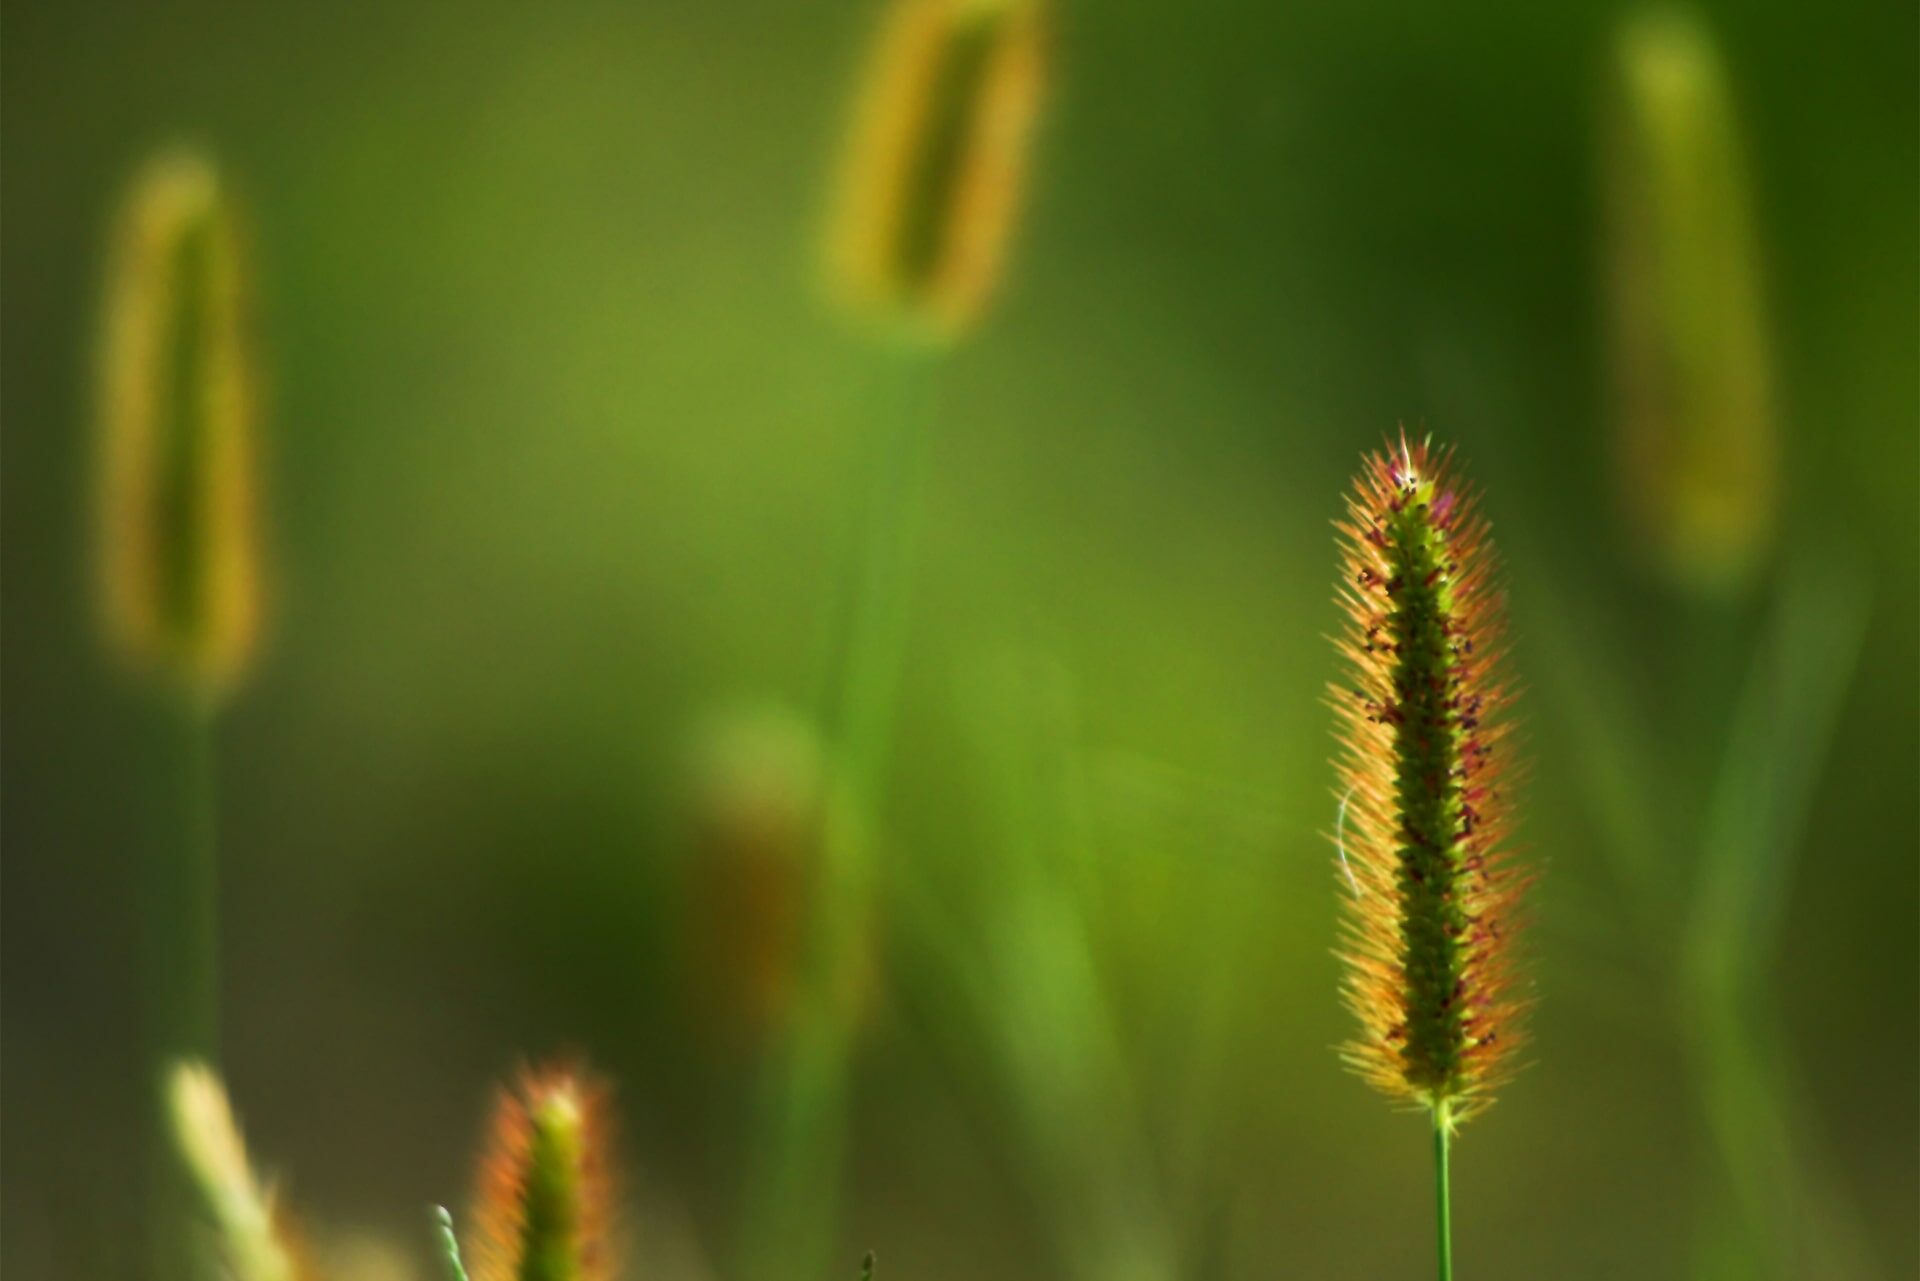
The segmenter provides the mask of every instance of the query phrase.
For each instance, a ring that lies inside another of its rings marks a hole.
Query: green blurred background
[[[860,1048],[841,1254],[877,1249],[883,1278],[1057,1277],[1065,1248],[1028,1131],[1053,1105],[997,1087],[991,1036],[943,992],[995,965],[997,869],[1020,856],[1005,795],[1025,730],[1068,747],[1078,791],[1072,897],[1112,1033],[1111,1121],[1192,1278],[1424,1276],[1431,1263],[1426,1131],[1339,1070],[1328,721],[1333,519],[1360,452],[1402,421],[1460,444],[1508,557],[1534,774],[1523,832],[1546,873],[1537,896],[1535,1062],[1455,1148],[1456,1247],[1464,1275],[1569,1278],[1704,1274],[1729,1193],[1675,980],[1709,833],[1752,813],[1783,848],[1777,943],[1758,968],[1798,1192],[1833,1276],[1917,1275],[1920,670],[1916,11],[1910,2],[1710,6],[1741,114],[1764,256],[1788,460],[1781,552],[1753,591],[1712,604],[1683,599],[1636,569],[1608,494],[1597,141],[1615,6],[1079,2],[1059,8],[1053,82],[1010,280],[984,330],[940,369],[913,629],[889,799],[885,946]],[[252,1141],[324,1241],[371,1233],[429,1276],[423,1206],[462,1198],[489,1086],[525,1054],[580,1049],[618,1085],[635,1276],[723,1276],[740,1181],[750,1058],[714,1029],[691,931],[686,762],[715,713],[809,697],[881,359],[818,303],[810,263],[832,157],[874,6],[867,1],[251,5],[8,1],[0,41],[4,313],[0,557],[4,567],[3,1266],[19,1278],[126,1275],[142,1110],[135,870],[153,805],[141,697],[101,656],[86,590],[88,374],[107,220],[132,168],[159,142],[200,139],[237,179],[257,233],[269,375],[275,620],[261,665],[223,723],[224,1067]],[[1749,679],[1769,637],[1805,623],[1834,688],[1832,725],[1792,713],[1804,681]],[[1759,721],[1805,805],[1722,765]],[[954,904],[938,944],[912,904]]]

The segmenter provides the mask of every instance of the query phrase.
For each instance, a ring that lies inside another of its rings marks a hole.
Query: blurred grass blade
[[[996,833],[980,853],[981,894],[975,908],[983,914],[971,947],[953,959],[977,975],[970,984],[981,1000],[973,1011],[1003,1106],[1011,1112],[1019,1162],[1028,1170],[1069,1273],[1086,1281],[1159,1281],[1174,1274],[1172,1227],[1149,1160],[1140,1107],[1121,1049],[1108,984],[1096,959],[1094,939],[1074,853],[1087,839],[1077,827],[1085,806],[1074,790],[1076,749],[1047,678],[1030,663],[1016,660],[1000,668],[973,703]]]
[[[1828,759],[1840,707],[1855,673],[1869,613],[1869,588],[1864,566],[1843,557],[1808,553],[1792,565],[1739,705],[1712,801],[1689,934],[1689,967],[1697,983],[1716,985],[1751,981],[1754,969],[1774,954],[1795,852],[1803,838],[1813,790]]]
[[[884,353],[895,396],[879,401],[879,417],[866,443],[861,497],[819,696],[828,757],[818,858],[809,880],[793,996],[784,1024],[770,1043],[757,1091],[738,1248],[742,1273],[751,1281],[821,1277],[830,1265],[837,1222],[850,1066],[861,990],[870,980],[879,843],[896,709],[910,630],[917,542],[923,506],[923,457],[932,421],[933,354],[908,350]]]
[[[1830,754],[1837,718],[1857,665],[1869,611],[1865,568],[1844,556],[1806,554],[1791,567],[1738,709],[1713,799],[1696,893],[1683,947],[1681,1010],[1702,1099],[1736,1204],[1737,1240],[1722,1240],[1716,1257],[1740,1259],[1749,1276],[1837,1278],[1872,1276],[1871,1263],[1845,1197],[1824,1171],[1809,1117],[1801,1113],[1768,981],[1812,796]]]
[[[1600,844],[1649,938],[1674,924],[1680,885],[1665,849],[1670,837],[1655,819],[1656,804],[1649,780],[1660,775],[1666,744],[1646,729],[1638,698],[1618,677],[1600,618],[1583,611],[1583,596],[1561,590],[1560,577],[1521,552],[1511,557],[1516,578],[1525,585],[1524,603],[1515,610],[1530,641],[1543,704],[1553,709],[1563,724],[1563,742],[1578,749],[1580,768],[1570,771],[1574,783],[1585,790],[1584,812],[1601,836]]]

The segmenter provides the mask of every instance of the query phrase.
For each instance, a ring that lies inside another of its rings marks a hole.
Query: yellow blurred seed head
[[[893,0],[879,32],[842,168],[826,250],[832,291],[855,313],[893,323],[912,338],[935,343],[954,340],[976,322],[999,280],[1021,191],[1043,75],[1043,33],[1037,0]]]
[[[830,754],[809,722],[777,706],[747,706],[716,715],[695,738],[687,788],[689,933],[688,957],[702,1007],[720,1041],[733,1050],[755,1046],[785,1024],[803,987],[809,924],[825,905],[826,847],[837,811],[843,824],[851,801],[838,786]],[[843,990],[836,994],[849,1021],[863,1018],[875,979],[872,931],[861,929]]]
[[[110,251],[100,354],[96,553],[100,609],[110,643],[138,673],[173,679],[201,697],[215,699],[233,685],[254,653],[261,612],[260,540],[255,445],[258,394],[251,342],[247,268],[236,217],[221,179],[205,156],[175,149],[158,155],[138,175],[118,216]]]
[[[1614,443],[1622,510],[1650,563],[1678,586],[1713,593],[1743,586],[1771,547],[1779,506],[1779,446],[1758,248],[1733,108],[1718,53],[1706,30],[1682,14],[1642,14],[1623,27],[1617,47],[1617,86],[1607,176],[1609,322],[1616,397]]]

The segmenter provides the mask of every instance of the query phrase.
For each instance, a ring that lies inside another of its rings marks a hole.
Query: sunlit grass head
[[[261,563],[256,438],[259,392],[251,329],[249,266],[237,215],[226,182],[206,154],[178,147],[155,156],[136,176],[120,210],[110,248],[99,364],[96,554],[100,612],[113,647],[136,669],[178,682],[203,697],[217,697],[243,672],[254,652],[261,614]]]
[[[1341,745],[1336,840],[1349,907],[1344,931],[1345,999],[1361,1027],[1343,1057],[1361,1076],[1389,1095],[1422,1103],[1450,1124],[1482,1108],[1508,1072],[1521,1032],[1510,958],[1523,875],[1513,866],[1509,837],[1514,768],[1510,685],[1504,674],[1504,593],[1477,495],[1459,476],[1450,452],[1403,437],[1365,460],[1339,527],[1344,557],[1339,595],[1348,619],[1338,643],[1348,671],[1331,689]]]
[[[828,237],[827,262],[831,290],[854,312],[926,341],[950,340],[974,324],[999,283],[1024,180],[1044,71],[1042,18],[1038,0],[888,0],[844,158]]]

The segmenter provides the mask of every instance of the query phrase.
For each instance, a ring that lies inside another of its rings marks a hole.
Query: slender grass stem
[[[1450,1215],[1450,1166],[1451,1120],[1448,1106],[1444,1102],[1433,1109],[1436,1183],[1437,1260],[1439,1281],[1450,1281],[1453,1275]]]
[[[860,960],[873,898],[875,816],[880,804],[906,642],[921,499],[921,466],[930,416],[931,351],[911,347],[888,354],[888,394],[879,400],[880,418],[869,441],[857,521],[820,697],[822,717],[835,768],[798,996],[767,1063],[757,1106],[743,1239],[744,1275],[752,1281],[819,1276],[831,1249],[843,1156],[848,1071]]]
[[[888,353],[887,391],[881,402],[882,424],[871,440],[856,533],[844,582],[836,640],[822,692],[822,718],[850,784],[867,792],[877,787],[892,728],[893,710],[905,647],[921,499],[920,473],[929,417],[933,354],[915,347]]]
[[[217,1064],[219,1050],[217,792],[214,707],[198,695],[183,691],[158,705],[154,749],[164,762],[165,791],[154,800],[155,811],[166,815],[148,849],[143,902],[147,1036],[144,1089],[148,1092],[150,1118],[149,1208],[155,1275],[164,1279],[186,1276],[188,1242],[181,1225],[193,1194],[173,1147],[164,1089],[171,1065],[183,1059]]]
[[[215,1064],[218,1056],[218,959],[217,784],[214,711],[202,700],[184,693],[164,706],[161,731],[169,793],[161,802],[171,817],[150,850],[146,909],[147,972],[149,983],[150,1051],[156,1067],[186,1056]]]

